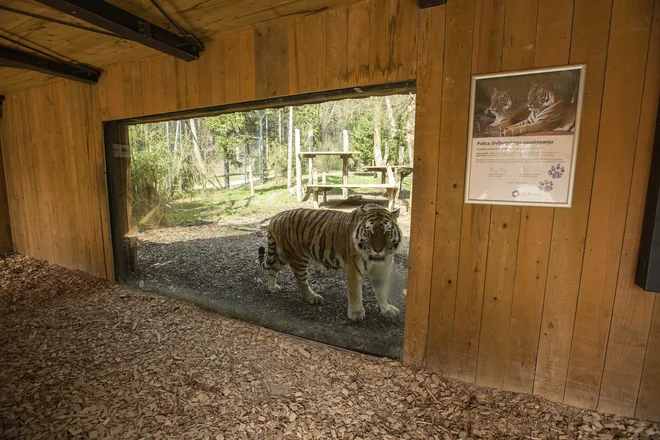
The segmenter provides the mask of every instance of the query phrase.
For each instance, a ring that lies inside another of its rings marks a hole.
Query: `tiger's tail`
[[[274,262],[276,257],[277,249],[277,245],[275,240],[269,231],[268,236],[268,254],[266,254],[266,249],[262,246],[259,247],[258,254],[258,263],[262,269],[269,269]]]

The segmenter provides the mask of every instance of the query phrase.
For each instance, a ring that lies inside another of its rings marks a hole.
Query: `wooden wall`
[[[645,418],[660,418],[660,296],[645,292],[633,284],[659,95],[660,55],[660,1],[644,0],[590,1],[586,0],[449,1],[445,11],[425,10],[420,12],[416,160],[437,163],[435,171],[425,164],[420,175],[416,167],[413,223],[418,237],[414,262],[433,276],[409,281],[416,287],[407,310],[405,361],[478,385],[534,394],[583,407]],[[573,207],[569,209],[467,205],[463,203],[470,82],[470,74],[569,64],[588,63]],[[444,23],[444,53],[425,40],[441,41]],[[433,228],[416,229],[426,224],[436,224]]]
[[[248,101],[259,99],[415,79],[417,66],[416,55],[418,10],[416,0],[366,0],[359,3],[310,15],[278,20],[249,29],[229,34],[208,42],[199,60],[187,63],[165,55],[112,65],[105,70],[97,87],[103,121]]]
[[[633,285],[660,85],[660,0],[449,0],[448,6],[417,10],[415,0],[366,0],[351,6],[300,17],[285,18],[209,41],[199,62],[183,63],[165,55],[109,65],[95,88],[63,82],[8,97],[1,128],[14,242],[18,251],[112,278],[100,120],[110,120],[354,86],[418,79],[415,151],[415,179],[404,362],[481,385],[534,394],[588,408],[660,420],[660,298]],[[471,74],[570,64],[588,63],[573,208],[567,209],[463,205],[470,80]]]
[[[13,249],[13,243],[11,233],[9,210],[9,206],[7,200],[7,186],[5,181],[5,177],[2,153],[2,142],[0,137],[0,254],[12,251]]]
[[[44,259],[71,268],[83,270],[104,278],[113,279],[112,260],[108,234],[109,230],[104,158],[96,95],[90,86],[68,81],[59,81],[47,86],[7,96],[3,106],[3,117],[0,121],[0,129],[14,249],[20,253]]]

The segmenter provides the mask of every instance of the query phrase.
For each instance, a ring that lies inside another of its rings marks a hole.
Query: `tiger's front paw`
[[[380,309],[380,311],[381,315],[387,318],[392,319],[398,317],[400,313],[399,309],[392,305],[389,304],[385,307]]]
[[[306,296],[306,300],[311,304],[314,305],[318,304],[322,304],[324,300],[322,296],[315,293],[310,293],[310,294]]]
[[[273,284],[275,285],[269,285],[268,288],[269,292],[273,293],[277,293],[281,292],[282,288],[277,284]]]
[[[356,322],[363,321],[365,318],[365,310],[363,308],[353,311],[349,310],[348,313],[348,317],[351,321]]]

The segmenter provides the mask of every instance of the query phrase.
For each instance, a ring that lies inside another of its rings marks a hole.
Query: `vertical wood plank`
[[[420,37],[419,44],[416,113],[415,129],[414,164],[417,184],[414,189],[414,200],[412,204],[409,272],[406,303],[406,315],[403,354],[403,361],[406,365],[421,366],[424,362],[429,321],[429,310],[431,287],[429,274],[431,273],[433,262],[433,247],[428,245],[434,238],[434,222],[436,211],[435,205],[437,192],[438,162],[440,135],[439,122],[441,118],[442,88],[443,83],[436,78],[443,78],[443,68],[445,13],[445,7],[427,8],[420,12]]]
[[[176,63],[176,59],[171,56],[167,55],[163,57],[162,64],[163,71],[162,78],[162,88],[164,91],[164,103],[163,110],[166,112],[172,112],[177,110],[179,101],[178,92],[178,84]],[[210,86],[210,80],[207,84]]]
[[[240,98],[239,87],[240,87],[239,46],[238,34],[232,34],[226,38],[224,42],[225,52],[225,60],[226,100],[227,104],[239,102]],[[200,88],[202,87],[201,82],[200,84]],[[202,93],[200,89],[200,95]]]
[[[140,116],[144,115],[143,91],[143,87],[141,69],[141,60],[138,59],[131,62],[130,67],[132,90],[132,100],[133,104],[132,115],[136,116]],[[86,104],[91,106],[91,101]]]
[[[304,27],[306,46],[306,92],[318,92],[327,89],[326,26],[326,12],[322,12],[316,14],[310,15],[304,18]]]
[[[105,268],[105,278],[112,282],[115,282],[114,262],[111,241],[109,210],[104,145],[102,138],[102,131],[101,116],[98,110],[99,106],[98,97],[98,93],[94,93],[94,87],[91,87],[86,97],[88,111],[86,113],[87,123],[88,149],[93,169],[95,174],[96,192],[96,199],[100,220],[100,231],[103,247],[103,252]]]
[[[364,0],[360,2],[352,5],[348,9],[348,43],[347,63],[348,77],[348,86],[352,86],[365,85],[369,80],[370,50],[370,4],[369,0]]]
[[[473,382],[476,374],[479,344],[486,265],[488,250],[488,234],[491,211],[491,207],[487,205],[464,205],[461,244],[457,291],[457,297],[452,354],[452,376]],[[475,5],[472,70],[474,74],[501,70],[501,61],[504,13],[504,1],[494,2],[484,5],[483,1],[476,0]]]
[[[546,208],[524,207],[521,211],[521,228],[517,258],[520,263],[516,272],[511,318],[510,334],[520,332],[525,335],[521,338],[515,338],[513,344],[509,343],[509,347],[514,349],[508,351],[504,387],[531,393],[533,389],[546,285],[553,222],[555,210]],[[574,0],[553,1],[549,0],[539,0],[537,12],[538,17],[534,55],[534,67],[543,67],[568,64],[569,50],[573,20]],[[525,260],[537,261],[534,266],[525,266]],[[527,218],[533,218],[534,222],[528,223]]]
[[[451,376],[474,383],[476,375],[480,332],[482,317],[482,310],[488,248],[488,234],[491,211],[490,205],[478,205],[464,204],[461,231],[460,257],[456,298],[454,331],[452,345]],[[479,0],[475,2],[474,30],[472,60],[472,74],[498,71],[501,67],[501,53],[503,34],[504,10],[505,1],[485,2]]]
[[[176,91],[175,95],[176,103],[176,110],[184,110],[188,108],[187,105],[188,98],[187,97],[187,85],[188,81],[187,76],[187,70],[186,66],[187,62],[179,59],[175,59],[176,77]]]
[[[487,374],[493,382],[501,381],[502,387],[506,386],[508,359],[508,354],[511,344],[509,335],[515,333],[511,328],[516,301],[514,285],[518,283],[521,241],[519,235],[522,209],[518,207],[494,206],[491,214],[495,228],[489,229],[489,241],[502,246],[493,248],[494,253],[488,264],[488,283],[486,301],[485,312],[495,314],[486,316],[490,326],[491,316],[496,320],[495,330],[500,333],[491,335],[497,346],[484,361],[490,363],[491,367]],[[502,65],[501,70],[506,71],[529,68],[533,67],[536,38],[536,20],[538,9],[538,1],[507,0],[505,8],[504,29],[504,41],[502,49]],[[500,262],[505,270],[501,273],[492,272],[498,268],[498,264],[490,265],[501,256],[505,259]],[[505,326],[503,320],[510,321]]]
[[[586,63],[587,67],[577,160],[572,209],[555,209],[550,256],[534,388],[534,393],[555,401],[563,401],[577,299],[584,254],[584,247],[593,179],[593,173],[600,120],[600,112],[612,5],[610,1],[594,3],[588,0],[575,0],[574,22],[570,46],[570,64]]]
[[[634,284],[646,200],[646,196],[652,158],[660,89],[660,2],[655,1],[655,5],[650,36],[639,126],[623,245],[612,320],[606,355],[601,388],[598,404],[599,411],[630,416],[634,416],[647,346],[654,302],[657,294],[645,291]]]
[[[489,245],[484,293],[483,318],[484,328],[481,333],[485,340],[479,343],[479,356],[476,379],[478,383],[503,388],[506,371],[512,308],[514,301],[514,287],[517,271],[521,207],[493,206],[491,210],[491,222],[489,226]],[[536,21],[538,1],[507,0],[505,7],[503,44],[501,48],[501,70],[507,71],[533,67],[536,35]],[[498,51],[497,45],[490,51],[492,57],[496,56]]]
[[[443,171],[438,174],[438,179],[435,215],[435,224],[429,329],[427,348],[427,365],[431,370],[449,374],[453,333],[455,301],[461,227],[466,152],[468,115],[467,111],[455,111],[460,107],[466,107],[469,101],[472,52],[472,39],[475,9],[473,2],[449,2],[446,7],[445,62],[442,80],[444,83],[442,95],[440,130],[440,144],[437,168]]]
[[[307,78],[306,69],[306,50],[304,21],[300,16],[290,20],[288,26],[288,30],[289,66],[289,94],[297,94],[305,92],[307,88],[306,82]]]
[[[348,77],[347,63],[348,53],[348,26],[347,7],[332,9],[327,11],[326,25],[327,31],[327,85],[329,89],[338,89],[347,87]]]
[[[392,45],[391,68],[389,74],[389,80],[392,82],[409,80],[416,78],[418,25],[419,9],[418,4],[416,0],[390,0],[391,16],[395,19],[392,31]]]
[[[147,58],[140,59],[141,69],[142,95],[143,108],[145,115],[149,115],[154,114],[154,102],[152,90],[151,65],[151,59]]]
[[[108,76],[107,85],[108,115],[110,119],[120,119],[124,117],[124,99],[122,75],[122,68],[120,63],[107,67],[106,73]]]
[[[647,349],[636,412],[635,416],[644,420],[649,420],[660,421],[660,301],[656,295]]]
[[[213,105],[220,105],[226,103],[225,57],[225,53],[224,40],[220,39],[215,41],[208,45],[208,48],[211,52],[211,60],[212,82],[211,86],[212,102]]]
[[[240,73],[240,79],[239,92],[241,101],[255,100],[255,64],[254,41],[254,31],[251,29],[239,33],[239,55],[240,65],[239,69]]]
[[[13,249],[13,244],[11,232],[11,223],[9,213],[8,190],[7,192],[8,187],[5,176],[2,143],[2,139],[0,136],[0,254],[8,252]]]
[[[639,117],[653,4],[652,0],[639,1],[615,0],[613,7],[609,49],[601,114],[601,123],[583,269],[578,301],[565,396],[565,401],[576,406],[594,408],[597,404],[607,343],[623,239]]]
[[[370,59],[370,82],[373,84],[381,84],[387,82],[391,67],[392,27],[392,22],[390,2],[395,0],[370,0],[370,32],[369,41],[370,47],[369,51]]]
[[[287,95],[289,91],[289,28],[283,24],[279,23],[257,27],[255,30],[255,60],[256,98],[259,99]]]
[[[124,107],[122,113],[122,117],[130,117],[134,116],[134,104],[133,99],[134,95],[133,90],[133,79],[131,69],[132,66],[131,63],[120,63],[121,80],[121,84],[122,88],[121,92],[123,95],[123,103]]]
[[[199,107],[199,88],[198,84],[199,76],[198,70],[199,60],[191,62],[186,63],[186,106],[190,109]],[[224,73],[224,65],[222,69]]]
[[[164,78],[163,80],[164,71],[163,64],[165,56],[162,55],[149,58],[150,64],[150,75],[151,98],[153,101],[153,111],[155,115],[166,111],[165,96],[165,92],[163,89]]]
[[[198,93],[197,102],[199,107],[205,107],[213,105],[212,87],[213,81],[212,79],[213,75],[211,53],[205,51],[200,54],[200,58],[196,61],[197,65],[197,88]],[[238,84],[236,90],[238,93]],[[238,65],[236,67],[238,71]]]

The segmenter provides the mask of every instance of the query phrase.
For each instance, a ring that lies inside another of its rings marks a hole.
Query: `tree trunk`
[[[302,169],[301,159],[299,154],[301,150],[300,149],[300,132],[297,128],[295,131],[295,149],[296,171],[296,191],[297,203],[302,201]]]
[[[409,164],[411,166],[413,166],[414,158],[414,143],[413,124],[413,120],[412,115],[409,114],[407,119],[406,126],[406,139]]]
[[[374,101],[375,105],[374,112],[374,159],[377,166],[383,166],[383,160],[381,148],[381,133],[380,135],[381,127],[381,103],[379,99],[375,97]]]
[[[282,108],[278,109],[278,131],[279,151],[280,156],[282,152],[282,151]]]
[[[207,181],[207,172],[201,153],[200,145],[197,133],[195,121],[193,118],[189,120],[190,125],[190,129],[192,137],[193,143],[193,151],[196,161],[198,167],[203,177],[202,189],[205,190]]]
[[[260,174],[261,184],[265,183],[265,177],[264,175],[265,171],[264,160],[265,156],[264,152],[263,129],[263,118],[264,114],[261,110],[259,117],[259,143],[258,145],[260,157]]]
[[[292,187],[292,165],[293,143],[293,108],[289,106],[289,113],[288,136],[288,140],[287,163],[287,188],[290,190]]]
[[[388,161],[391,148],[395,146],[396,127],[396,123],[394,118],[392,106],[391,102],[390,97],[385,97],[387,112],[390,123],[389,134],[387,143],[386,141],[384,162],[387,163]],[[401,158],[402,160],[402,151],[400,151]]]
[[[254,197],[254,184],[252,166],[251,147],[250,149],[249,141],[246,141],[246,161],[248,173],[248,177],[250,189],[250,195]]]
[[[308,152],[312,151],[313,143],[313,131],[309,129],[308,133],[307,142],[307,148]],[[309,184],[311,185],[313,184],[312,179],[313,159],[310,157],[308,160],[308,175],[309,173],[308,180]]]
[[[264,138],[265,146],[265,161],[264,159],[266,177],[268,176],[269,166],[268,168],[269,157],[270,155],[269,148],[268,133],[269,135],[268,126],[268,117],[266,112],[265,117],[265,140]],[[262,184],[266,183],[265,182],[265,178],[263,181],[262,179]]]

